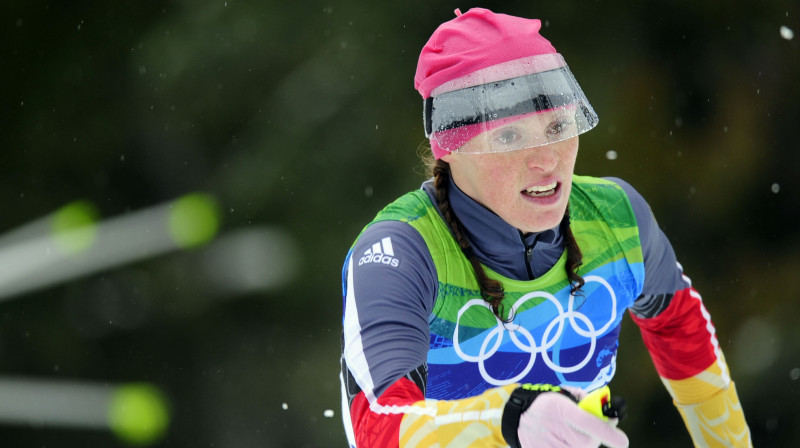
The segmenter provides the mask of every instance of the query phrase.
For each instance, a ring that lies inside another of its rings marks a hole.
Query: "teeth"
[[[557,182],[554,182],[548,185],[536,186],[527,189],[526,192],[529,194],[540,194],[545,192],[549,192],[557,187]]]

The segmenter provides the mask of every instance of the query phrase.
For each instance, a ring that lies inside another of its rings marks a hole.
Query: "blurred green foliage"
[[[781,36],[781,26],[800,32],[800,3],[774,0],[732,3],[689,1],[446,2],[439,0],[380,3],[351,0],[293,2],[221,0],[74,1],[15,0],[0,5],[2,72],[0,86],[0,235],[33,221],[81,198],[93,203],[102,217],[122,215],[201,190],[217,198],[222,213],[219,234],[265,224],[285,228],[299,243],[302,272],[283,287],[219,298],[204,288],[197,262],[205,248],[163,255],[0,302],[0,374],[113,382],[146,381],[161,387],[171,403],[171,425],[157,446],[294,447],[344,446],[339,397],[340,268],[356,232],[385,204],[425,179],[418,155],[422,143],[421,102],[412,82],[418,52],[438,24],[473,6],[544,20],[543,32],[566,58],[601,119],[598,127],[582,137],[577,173],[625,178],[644,194],[712,314],[757,446],[795,446],[800,440],[800,340],[796,335],[800,289],[793,280],[800,269],[800,162],[795,132],[800,111],[800,39]],[[635,446],[689,446],[690,442],[631,321],[625,324],[613,392],[627,397],[631,417],[622,424]],[[2,446],[123,446],[110,432],[0,423]]]

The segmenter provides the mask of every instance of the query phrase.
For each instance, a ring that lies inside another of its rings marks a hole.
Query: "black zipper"
[[[525,241],[523,236],[523,244],[525,245],[526,265],[527,272],[529,277],[528,276],[529,281],[534,279],[534,275],[531,268],[531,261],[534,247],[536,244],[536,240],[535,238],[532,245],[528,245]]]

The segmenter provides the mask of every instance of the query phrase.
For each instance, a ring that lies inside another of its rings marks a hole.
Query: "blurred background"
[[[582,137],[577,173],[625,178],[646,197],[712,315],[757,447],[786,447],[800,444],[800,339],[798,335],[800,250],[800,154],[797,143],[800,85],[800,4],[793,1],[724,2],[607,0],[542,2],[413,0],[385,3],[348,0],[287,2],[227,0],[13,1],[0,5],[0,204],[0,441],[7,447],[344,447],[338,381],[341,314],[341,263],[356,234],[385,203],[418,186],[426,177],[418,156],[422,144],[421,101],[412,83],[418,53],[437,25],[474,6],[543,20],[543,33],[563,54],[601,119],[597,128]],[[635,446],[662,447],[691,446],[681,420],[658,378],[633,322],[625,321],[613,391],[627,398],[630,418],[621,424]]]

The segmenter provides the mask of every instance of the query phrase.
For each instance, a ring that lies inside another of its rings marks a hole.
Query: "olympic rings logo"
[[[521,325],[505,324],[496,316],[497,324],[484,338],[477,356],[469,355],[463,351],[459,342],[459,324],[462,317],[469,309],[475,306],[486,308],[491,312],[491,306],[482,299],[471,299],[459,310],[453,337],[453,347],[460,358],[469,362],[478,363],[479,370],[484,380],[493,385],[500,386],[518,382],[531,371],[539,353],[546,365],[555,372],[564,373],[576,372],[586,366],[595,354],[598,337],[605,333],[617,318],[617,299],[614,290],[604,278],[594,275],[583,278],[587,285],[592,282],[598,283],[608,291],[611,303],[608,321],[600,328],[595,329],[594,324],[590,318],[574,309],[575,296],[570,294],[566,311],[554,295],[541,291],[531,292],[519,298],[511,308],[510,315],[515,317],[518,309],[529,300],[537,298],[547,299],[555,306],[558,313],[545,328],[539,346],[530,331]],[[496,379],[487,372],[485,364],[500,348],[507,331],[515,346],[523,352],[530,354],[530,358],[526,366],[519,374],[507,379]],[[556,345],[564,333],[568,322],[570,329],[579,335],[588,339],[590,347],[583,360],[573,366],[563,366],[556,363],[548,356],[548,351]]]

